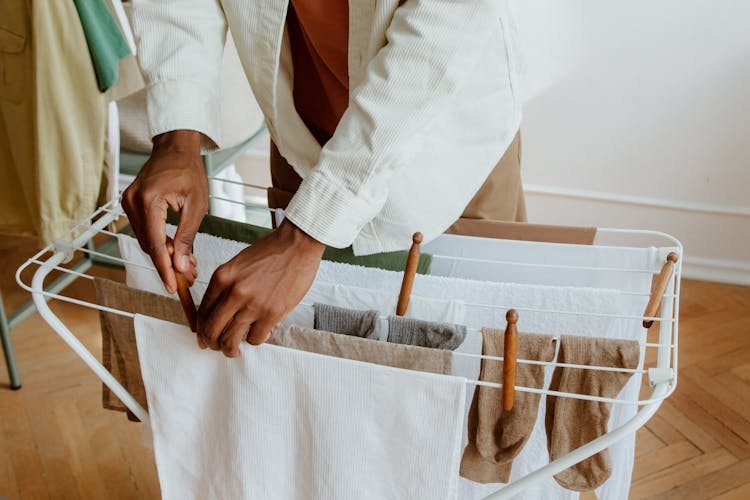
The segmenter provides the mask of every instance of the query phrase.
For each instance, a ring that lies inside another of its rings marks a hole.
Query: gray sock
[[[462,343],[466,335],[466,327],[461,325],[433,322],[398,316],[388,316],[388,342],[449,350],[454,350]]]
[[[339,307],[325,304],[314,303],[314,329],[319,330],[371,339],[377,339],[376,327],[378,323],[379,313],[374,310],[357,310]]]

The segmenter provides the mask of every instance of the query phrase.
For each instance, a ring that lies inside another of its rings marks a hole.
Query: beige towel
[[[316,330],[292,325],[278,325],[272,332],[271,336],[267,342],[271,344],[347,359],[412,370],[448,375],[452,375],[452,356],[450,351],[400,344],[395,344],[357,337]]]
[[[146,393],[143,385],[132,318],[114,313],[100,311],[100,317],[102,337],[102,363],[144,408],[147,408]],[[179,324],[187,325],[184,313],[178,301],[162,296],[128,287],[124,284],[105,279],[95,278],[94,282],[98,304],[123,311],[142,314]],[[103,384],[103,408],[126,412],[126,406]],[[136,418],[128,412],[131,419]]]
[[[519,454],[531,434],[537,417],[540,395],[516,391],[513,409],[509,413],[502,410],[501,390],[493,387],[476,386],[468,418],[468,432],[469,442],[464,451],[459,474],[464,478],[481,483],[508,482],[513,459]],[[553,360],[555,351],[554,336],[531,334],[518,334],[518,358],[549,362]],[[516,386],[542,388],[544,381],[544,365],[517,363]],[[483,355],[503,357],[504,341],[504,331],[497,329],[483,328]],[[480,381],[502,383],[503,361],[482,359]]]
[[[293,326],[280,326],[273,330],[269,343],[311,352],[394,367],[441,374],[452,374],[452,360],[450,351],[387,343]],[[143,384],[132,318],[100,310],[100,317],[102,334],[103,364],[143,407],[148,408]],[[96,277],[94,283],[99,304],[131,313],[137,313],[180,324],[187,324],[180,304],[177,300],[128,287],[124,284]],[[103,408],[122,411],[128,410],[107,387],[103,385]],[[135,420],[134,416],[128,412],[130,420]]]
[[[612,404],[569,398],[548,396],[545,421],[550,459],[555,460],[606,433]],[[572,336],[561,336],[558,362],[563,363],[614,367],[634,369],[638,366],[640,351],[638,342],[631,340],[621,340]],[[550,390],[613,398],[617,397],[633,373],[588,370],[575,368],[556,367],[550,385]],[[574,491],[587,491],[595,489],[608,479],[613,470],[609,450],[603,451],[553,476],[561,486]]]
[[[491,220],[461,218],[444,232],[450,234],[525,241],[532,241],[589,245],[593,244],[598,229],[593,227],[556,226]]]

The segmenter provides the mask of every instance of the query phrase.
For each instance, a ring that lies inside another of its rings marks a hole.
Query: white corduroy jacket
[[[293,101],[293,66],[285,22],[289,0],[133,0],[133,23],[139,46],[140,62],[149,82],[148,113],[151,136],[177,129],[198,130],[216,144],[220,144],[218,74],[227,28],[231,31],[251,87],[264,114],[273,140],[283,155],[304,180],[287,209],[286,216],[309,235],[333,247],[353,245],[355,253],[364,254],[408,248],[413,233],[421,230],[426,240],[434,238],[456,220],[506,150],[520,125],[521,105],[517,90],[517,63],[506,0],[349,0],[349,30],[348,57],[350,102],[331,140],[321,149],[297,113]]]

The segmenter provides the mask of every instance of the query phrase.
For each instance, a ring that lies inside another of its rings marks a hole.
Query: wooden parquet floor
[[[159,489],[152,451],[142,446],[139,425],[127,422],[123,415],[102,410],[98,380],[36,313],[13,331],[13,341],[23,380],[23,390],[10,392],[4,365],[0,371],[0,499],[159,499]],[[750,499],[750,288],[685,280],[683,284],[680,347],[680,375],[677,392],[663,404],[656,416],[637,435],[637,455],[630,498],[637,499]],[[101,352],[97,312],[57,301],[52,307],[93,353]],[[0,285],[9,311],[29,297],[16,287],[12,274],[31,248],[0,248]],[[66,292],[77,297],[92,297],[91,284],[80,280]],[[96,269],[97,274],[116,277],[120,271]]]

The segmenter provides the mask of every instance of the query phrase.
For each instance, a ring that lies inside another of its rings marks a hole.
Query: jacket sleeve
[[[211,149],[218,147],[220,140],[219,109],[219,72],[227,31],[225,17],[218,0],[133,0],[132,5],[133,12],[132,21],[138,45],[139,62],[147,80],[147,107],[149,127],[151,137],[173,130],[186,129],[200,131],[204,137],[204,148]]]
[[[325,146],[314,169],[304,180],[286,211],[286,216],[305,232],[322,242],[335,247],[349,246],[363,227],[376,216],[385,203],[393,176],[408,159],[409,148],[415,146],[415,138],[450,101],[478,63],[493,30],[499,27],[500,15],[496,5],[499,0],[408,0],[395,11],[386,33],[387,43],[368,64],[362,83],[350,91],[349,105],[332,138]]]

